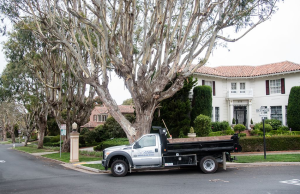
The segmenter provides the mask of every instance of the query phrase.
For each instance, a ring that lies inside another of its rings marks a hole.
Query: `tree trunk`
[[[3,128],[3,141],[7,141],[7,132],[6,128]]]
[[[63,144],[62,147],[62,152],[70,152],[70,138],[69,137],[65,139]]]
[[[38,149],[42,149],[43,147],[43,142],[45,134],[47,123],[46,124],[45,120],[41,121],[40,121],[39,125],[39,129],[40,135],[38,143]]]
[[[15,143],[15,135],[13,130],[11,133],[10,131],[12,143]]]

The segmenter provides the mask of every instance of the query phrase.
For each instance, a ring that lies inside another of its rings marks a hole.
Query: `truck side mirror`
[[[141,147],[137,141],[133,147],[134,149],[141,148]]]

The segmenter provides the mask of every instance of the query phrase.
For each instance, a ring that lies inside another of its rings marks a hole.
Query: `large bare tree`
[[[277,0],[71,0],[38,0],[34,1],[24,0],[11,0],[11,11],[9,16],[19,16],[14,18],[22,19],[19,15],[31,17],[36,22],[34,28],[36,36],[45,42],[50,35],[54,43],[74,59],[75,63],[70,68],[74,75],[80,80],[93,86],[110,113],[122,127],[131,142],[145,133],[149,133],[153,117],[153,113],[161,101],[172,96],[183,87],[183,81],[197,69],[207,62],[213,49],[219,44],[226,42],[234,42],[243,37],[258,25],[270,18],[274,11]],[[127,121],[118,108],[108,89],[110,69],[122,78],[132,97],[136,113],[136,120],[133,124]],[[241,32],[238,37],[230,38],[226,33],[229,26]],[[169,81],[173,83],[168,90],[164,90]],[[82,43],[85,47],[82,53]],[[84,59],[88,56],[88,62]]]

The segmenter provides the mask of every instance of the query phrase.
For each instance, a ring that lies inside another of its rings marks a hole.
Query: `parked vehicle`
[[[166,136],[166,129],[159,127],[152,127],[159,131],[159,133],[153,133],[144,135],[132,144],[130,145],[118,146],[106,148],[103,152],[103,157],[102,164],[106,170],[111,167],[112,176],[120,177],[125,175],[132,170],[139,169],[149,169],[155,168],[159,169],[186,166],[199,166],[204,173],[214,173],[218,168],[219,162],[226,166],[226,161],[232,161],[230,154],[232,152],[237,152],[242,150],[238,140],[239,139],[237,134],[233,135],[231,139],[225,140],[204,141],[190,142],[185,142],[169,143]]]

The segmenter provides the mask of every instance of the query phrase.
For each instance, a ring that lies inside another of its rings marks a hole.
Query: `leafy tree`
[[[133,103],[133,102],[132,98],[128,99],[127,99],[123,101],[122,105],[132,105]]]
[[[113,117],[108,117],[104,125],[103,126],[103,131],[105,131],[104,137],[109,138],[122,138],[126,137],[126,135],[124,131],[120,125]],[[134,116],[130,115],[125,115],[126,119],[128,119],[129,122],[134,122],[135,118]]]
[[[197,81],[196,78],[194,81],[193,77],[190,77],[186,80],[185,80],[183,88],[176,93],[173,97],[166,99],[161,102],[160,107],[155,113],[154,119],[152,125],[157,126],[155,125],[164,126],[162,119],[164,120],[172,137],[176,138],[179,137],[181,131],[185,136],[189,132],[191,120],[190,118],[191,104],[189,99],[189,95],[190,91],[195,85]],[[171,86],[171,82],[167,87],[166,90],[168,89],[168,86]]]
[[[183,87],[185,79],[190,76],[200,67],[206,64],[214,48],[227,42],[235,42],[243,37],[258,25],[270,18],[276,8],[277,0],[250,0],[198,1],[191,0],[159,1],[143,1],[123,0],[112,3],[108,1],[88,1],[76,0],[70,1],[60,0],[38,1],[0,0],[0,11],[14,22],[23,21],[26,27],[34,31],[35,36],[45,44],[50,45],[47,53],[60,48],[72,62],[68,68],[77,79],[94,87],[103,104],[107,107],[110,113],[123,128],[130,142],[146,133],[150,132],[154,112],[159,103],[172,96]],[[124,84],[132,96],[136,112],[136,119],[132,124],[123,116],[108,90],[109,76],[109,71],[113,71],[124,80]],[[225,31],[230,27],[235,28],[236,32],[244,30],[239,37],[229,38]],[[168,90],[164,90],[170,80],[174,80]],[[28,18],[35,21],[32,24],[23,19]],[[51,64],[60,66],[61,62]],[[52,68],[59,70],[58,66]]]
[[[287,111],[287,121],[288,127],[292,129],[294,131],[300,131],[300,105],[299,101],[300,97],[300,86],[295,86],[293,87],[292,87],[289,95]]]
[[[202,86],[196,86],[193,90],[193,96],[192,107],[191,118],[192,124],[191,124],[193,127],[193,122],[198,115],[202,114],[207,116],[210,118],[211,118],[212,112],[212,90],[210,86],[206,86],[204,85]]]
[[[211,118],[205,115],[200,114],[199,117],[198,115],[194,121],[194,129],[197,135],[197,136],[202,137],[208,136],[211,131],[212,133],[211,126]]]

